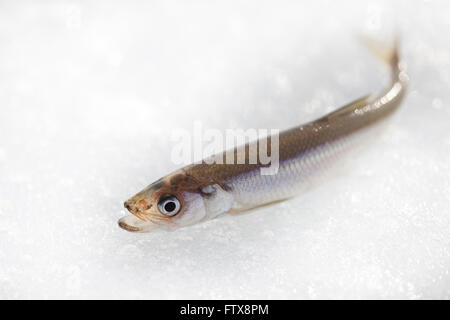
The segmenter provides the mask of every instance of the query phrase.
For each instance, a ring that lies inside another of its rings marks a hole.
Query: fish
[[[268,154],[272,152],[270,141],[273,136],[237,147],[230,151],[236,158],[239,150],[245,150],[245,162],[222,163],[203,161],[183,167],[152,183],[125,202],[124,206],[131,214],[120,219],[118,223],[121,228],[131,232],[148,232],[158,229],[170,231],[220,217],[248,212],[258,208],[291,198],[306,190],[326,172],[340,163],[339,159],[354,148],[354,142],[391,115],[399,106],[405,94],[409,78],[406,72],[406,64],[399,57],[398,40],[389,45],[365,38],[366,44],[390,69],[390,82],[384,89],[374,94],[364,96],[313,121],[282,131],[278,136],[278,171],[274,174],[262,174],[261,169],[267,167],[258,154],[255,162],[248,161],[254,156],[252,146],[267,143]],[[230,149],[218,155],[223,158]]]

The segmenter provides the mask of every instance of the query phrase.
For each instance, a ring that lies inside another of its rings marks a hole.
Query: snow
[[[0,298],[224,298],[404,298],[409,299],[450,298],[450,41],[450,7],[446,1],[253,1],[228,1],[126,1],[41,1],[1,2],[0,15]],[[197,119],[211,128],[285,128],[299,124],[382,87],[386,80],[386,71],[356,38],[361,32],[389,40],[397,31],[401,36],[401,47],[412,80],[401,110],[391,119],[384,135],[372,143],[348,172],[295,199],[236,217],[227,217],[177,231],[135,234],[119,229],[116,221],[126,213],[122,202],[153,181],[177,168],[170,160],[172,131],[180,127],[190,130]]]

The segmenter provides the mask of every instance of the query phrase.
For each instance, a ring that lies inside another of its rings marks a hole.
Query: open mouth
[[[157,225],[148,220],[140,213],[136,210],[133,210],[132,206],[131,206],[128,201],[124,203],[125,208],[132,214],[124,217],[119,220],[118,223],[121,228],[130,232],[147,232],[155,228]]]
[[[121,228],[130,232],[147,232],[157,227],[157,225],[149,221],[146,221],[133,215],[129,215],[119,219],[118,224]]]

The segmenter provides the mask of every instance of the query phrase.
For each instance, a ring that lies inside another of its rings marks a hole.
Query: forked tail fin
[[[361,36],[361,39],[370,50],[385,63],[389,66],[394,69],[398,68],[400,59],[399,60],[398,45],[399,41],[397,36],[392,43],[393,44],[388,45],[377,40],[373,38],[365,36]]]

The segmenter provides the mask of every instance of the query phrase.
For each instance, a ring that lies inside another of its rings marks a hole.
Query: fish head
[[[231,205],[230,199],[225,199],[226,197],[221,196],[223,189],[216,185],[206,184],[187,174],[183,171],[179,170],[151,184],[124,203],[125,208],[134,215],[134,220],[125,220],[121,219],[118,224],[127,231],[141,232],[149,226],[143,227],[143,221],[166,230],[172,230],[197,223],[205,220],[213,218],[227,211]]]

